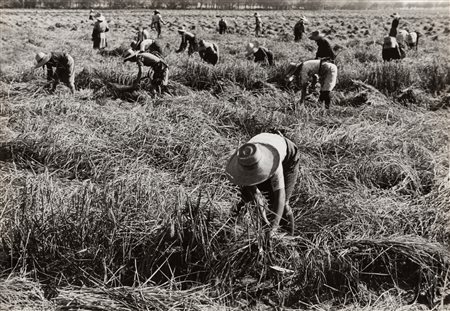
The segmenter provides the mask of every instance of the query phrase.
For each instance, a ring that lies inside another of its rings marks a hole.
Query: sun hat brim
[[[35,69],[43,66],[50,60],[51,56],[50,54],[46,54],[46,56],[39,61],[34,67]]]
[[[269,179],[276,171],[281,164],[280,161],[280,156],[277,150],[271,145],[259,143],[255,143],[258,147],[262,154],[260,161],[256,164],[249,167],[241,165],[237,156],[238,150],[234,152],[227,164],[226,169],[227,176],[232,183],[241,186],[251,186],[259,184]]]

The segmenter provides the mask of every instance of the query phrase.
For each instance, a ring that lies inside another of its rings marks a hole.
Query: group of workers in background
[[[226,174],[231,182],[241,187],[241,201],[235,210],[238,214],[242,206],[252,202],[261,208],[262,218],[270,230],[271,235],[275,234],[281,225],[292,235],[295,229],[293,213],[289,205],[289,200],[295,187],[299,170],[299,155],[297,146],[290,140],[279,133],[261,133],[252,138],[233,153],[226,166]],[[336,56],[328,40],[318,31],[314,31],[308,38],[315,41],[317,45],[315,59],[289,65],[285,77],[288,82],[295,81],[301,88],[300,104],[304,101],[309,83],[315,85],[318,81],[321,86],[319,101],[324,102],[325,108],[329,109],[331,101],[331,93],[336,84],[338,70],[334,63]],[[138,66],[137,84],[141,78],[143,67],[150,67],[148,75],[151,81],[152,88],[157,93],[161,93],[161,87],[167,85],[169,74],[169,65],[164,61],[163,50],[157,41],[151,38],[148,30],[140,26],[135,40],[131,42],[131,48],[124,54],[124,62],[135,62]],[[74,93],[74,60],[69,54],[59,52],[41,53],[36,54],[36,68],[47,66],[47,79],[53,81],[51,90],[54,91],[59,81],[65,83]],[[403,42],[410,47],[417,47],[418,34],[398,31],[400,16],[394,13],[389,36],[384,39],[382,54],[384,60],[400,59],[405,57]],[[215,43],[199,40],[196,35],[181,27],[177,30],[181,38],[181,43],[175,53],[182,53],[187,49],[188,56],[197,52],[204,61],[215,66],[219,59],[219,48]],[[106,34],[109,30],[108,25],[103,15],[91,10],[89,18],[95,21],[92,37],[93,49],[104,49],[108,45]],[[254,40],[246,45],[246,57],[267,65],[274,65],[274,53]],[[159,11],[155,9],[150,27],[156,31],[158,39],[161,35],[162,25],[166,24]],[[294,27],[295,42],[302,40],[305,33],[306,19],[303,15]],[[255,36],[260,37],[262,30],[262,22],[259,14],[255,12]],[[226,34],[228,26],[224,18],[220,18],[218,25],[219,34]],[[264,196],[267,200],[268,209],[264,209],[261,201]]]

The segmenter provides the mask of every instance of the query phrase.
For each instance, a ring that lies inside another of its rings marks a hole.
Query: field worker
[[[273,54],[271,51],[264,47],[259,46],[259,43],[256,41],[252,43],[251,42],[247,44],[246,49],[247,50],[246,57],[250,58],[254,57],[254,61],[260,63],[272,65],[274,65],[274,61]]]
[[[400,19],[400,15],[397,13],[395,13],[390,16],[393,18],[393,19],[390,30],[389,35],[390,37],[394,37],[394,39],[397,35],[397,31]]]
[[[318,48],[315,59],[326,59],[332,61],[334,61],[336,56],[335,55],[328,40],[326,40],[322,34],[321,35],[319,31],[314,31],[309,37],[310,40],[316,41]]]
[[[226,170],[227,176],[232,183],[241,187],[241,201],[237,206],[236,214],[247,203],[254,202],[260,207],[264,222],[271,227],[270,233],[276,233],[281,221],[283,226],[288,223],[289,233],[294,235],[294,217],[291,209],[289,205],[289,200],[294,190],[297,181],[299,170],[299,154],[297,146],[290,140],[278,134],[262,133],[253,137],[233,154],[226,165]],[[269,216],[272,220],[271,225],[260,200],[262,194],[268,202],[268,206]]]
[[[89,20],[94,20],[95,16],[97,13],[92,9],[91,8],[89,16]]]
[[[145,39],[140,42],[136,41],[131,42],[131,47],[134,51],[145,52],[149,52],[158,56],[158,57],[162,57],[163,53],[162,48],[157,41],[150,39]]]
[[[183,52],[189,44],[188,51],[188,55],[191,55],[198,50],[198,45],[197,40],[195,35],[191,33],[186,31],[184,27],[179,27],[178,32],[181,36],[181,41],[179,49],[175,52],[178,53]]]
[[[40,51],[35,58],[37,63],[34,67],[34,69],[45,66],[47,67],[47,81],[53,81],[53,85],[51,91],[53,93],[60,81],[70,88],[72,95],[75,91],[74,80],[75,77],[74,72],[74,61],[72,57],[67,53],[61,52],[52,52],[47,54]]]
[[[155,93],[161,94],[161,86],[166,86],[168,83],[168,66],[162,59],[155,55],[147,52],[141,53],[129,49],[124,56],[124,62],[130,61],[131,62],[136,62],[138,66],[138,76],[134,83],[134,84],[138,84],[141,78],[142,74],[142,66],[150,67],[150,69],[147,76],[151,79],[152,91],[155,95]],[[153,76],[150,75],[153,70]]]
[[[151,25],[151,29],[155,29],[155,30],[157,33],[157,37],[159,38],[161,34],[162,24],[164,24],[165,26],[166,22],[162,19],[162,17],[159,11],[155,9],[154,14],[152,17]]]
[[[147,39],[150,39],[150,32],[145,28],[141,26],[140,26],[138,30],[137,37],[137,41],[140,42]]]
[[[404,47],[406,46],[412,49],[412,48],[416,48],[417,51],[419,35],[417,32],[409,32],[406,30],[399,30],[397,33],[396,37],[395,37],[400,47]]]
[[[336,65],[330,62],[321,59],[319,60],[309,60],[299,64],[291,63],[287,71],[286,77],[288,81],[293,81],[296,77],[301,89],[301,97],[300,104],[303,104],[307,91],[307,86],[311,80],[314,86],[318,80],[321,86],[319,101],[324,102],[326,109],[329,109],[331,101],[331,93],[336,84],[337,78],[337,69]]]
[[[262,29],[262,23],[260,15],[256,12],[255,14],[254,12],[255,22],[255,36],[258,37],[259,37],[260,33]]]
[[[219,28],[219,34],[225,34],[227,30],[227,23],[223,17],[220,18],[222,19],[220,19],[218,24]]]
[[[305,32],[305,28],[304,24],[308,22],[304,16],[302,16],[299,21],[295,24],[294,29],[294,41],[297,42],[301,40],[302,40],[303,35]]]
[[[406,54],[404,50],[398,43],[395,37],[394,37],[389,36],[384,38],[384,40],[382,48],[382,57],[384,61],[399,60],[405,58]]]
[[[98,13],[95,16],[96,20],[92,34],[93,46],[94,49],[103,49],[108,46],[107,45],[107,41],[106,34],[109,30],[109,28],[104,16],[102,14]]]
[[[203,40],[199,40],[199,46],[198,51],[201,58],[206,62],[213,65],[216,65],[218,61],[219,57],[219,50],[216,44],[214,43],[210,43]]]

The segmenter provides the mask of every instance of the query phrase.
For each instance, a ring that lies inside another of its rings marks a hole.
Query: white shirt
[[[139,46],[139,51],[144,52],[154,41],[151,39],[146,39],[142,41]]]
[[[304,62],[303,61],[302,69],[300,75],[301,86],[302,85],[306,84],[315,74],[319,74],[320,62],[320,60],[309,60]]]
[[[270,178],[271,185],[274,191],[279,190],[285,188],[284,177],[282,162],[285,158],[287,154],[287,145],[285,139],[281,136],[276,134],[266,133],[262,133],[255,136],[250,139],[249,143],[260,143],[270,145],[276,149],[280,157],[280,161],[278,166],[274,174]]]

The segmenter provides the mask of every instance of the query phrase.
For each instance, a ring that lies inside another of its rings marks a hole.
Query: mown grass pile
[[[0,216],[0,265],[6,274],[20,272],[40,282],[44,289],[36,293],[49,308],[64,305],[75,309],[99,303],[112,310],[133,310],[150,306],[156,310],[218,308],[218,304],[235,308],[270,306],[327,308],[325,304],[355,304],[357,309],[367,305],[380,308],[380,301],[395,300],[396,304],[417,301],[433,306],[444,306],[449,281],[450,259],[448,249],[450,238],[449,136],[450,118],[444,106],[434,112],[435,103],[444,100],[449,80],[448,54],[434,56],[434,60],[426,61],[427,55],[407,58],[403,63],[382,64],[360,53],[374,53],[371,46],[348,49],[339,63],[340,77],[332,110],[325,113],[315,101],[317,94],[311,94],[306,103],[294,112],[292,108],[298,96],[285,85],[272,85],[266,81],[281,76],[288,62],[296,60],[285,41],[268,41],[279,55],[275,68],[263,68],[231,53],[223,53],[220,65],[212,67],[169,51],[167,56],[172,79],[164,95],[153,98],[147,93],[148,81],[144,80],[133,93],[117,92],[112,83],[129,85],[137,72],[113,53],[101,55],[90,52],[89,42],[75,43],[76,37],[66,43],[74,48],[72,53],[92,53],[91,59],[78,61],[76,83],[79,90],[73,97],[63,88],[49,95],[36,75],[27,69],[14,71],[8,66],[2,73],[0,112],[6,116],[11,135],[3,135],[0,144]],[[236,219],[229,218],[229,211],[238,201],[238,189],[228,182],[223,170],[230,152],[253,135],[274,129],[281,130],[298,145],[301,155],[300,176],[291,203],[296,219],[296,236],[268,240],[251,206]],[[225,39],[229,50],[237,49],[239,36],[234,34]],[[0,291],[0,302],[8,306],[19,298],[9,298]],[[10,280],[1,281],[8,289]],[[434,73],[426,76],[421,73],[427,70]],[[310,52],[302,49],[302,58]],[[125,41],[125,34],[116,34]]]

